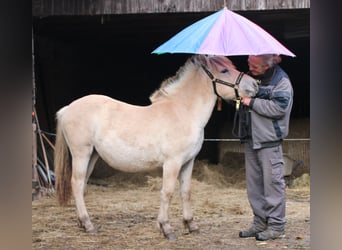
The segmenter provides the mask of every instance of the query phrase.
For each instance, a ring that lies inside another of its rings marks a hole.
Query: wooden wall
[[[32,0],[32,6],[33,16],[66,15],[94,15],[117,14],[140,13],[154,13],[177,12],[198,12],[215,11],[220,10],[225,4],[229,10],[256,10],[281,9],[310,8],[310,0],[187,0],[189,1],[181,0]]]

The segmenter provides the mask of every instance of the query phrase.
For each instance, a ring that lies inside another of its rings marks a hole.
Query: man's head
[[[262,75],[270,68],[277,64],[281,61],[281,59],[279,55],[271,54],[263,54],[265,55],[260,55],[254,56],[256,55],[251,55],[248,57],[248,61],[249,71],[250,71],[252,75],[257,76]]]

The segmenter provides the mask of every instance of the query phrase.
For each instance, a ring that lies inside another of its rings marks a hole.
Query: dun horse
[[[57,112],[57,129],[55,159],[56,188],[59,204],[66,205],[73,194],[76,205],[78,218],[80,225],[86,232],[97,233],[97,228],[92,224],[85,205],[84,194],[88,179],[92,172],[96,161],[100,157],[110,166],[120,171],[133,172],[144,171],[160,167],[163,169],[163,176],[160,208],[157,220],[160,229],[167,239],[177,239],[174,231],[169,222],[168,215],[169,204],[175,188],[177,177],[180,185],[180,193],[183,209],[183,221],[186,228],[190,233],[200,230],[193,220],[193,215],[190,202],[190,193],[191,179],[194,161],[201,148],[204,137],[204,129],[211,115],[218,96],[226,100],[232,100],[238,97],[252,96],[256,94],[258,87],[257,82],[252,78],[237,71],[229,59],[222,56],[211,56],[195,55],[188,59],[186,63],[179,69],[175,76],[164,81],[159,88],[150,96],[151,104],[147,106],[135,106],[101,95],[89,95],[76,100],[69,105],[62,108]]]

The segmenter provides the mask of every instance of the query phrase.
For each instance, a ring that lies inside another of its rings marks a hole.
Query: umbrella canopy
[[[231,11],[224,7],[223,9],[200,20],[189,26],[181,31],[156,49],[152,53],[158,54],[169,53],[188,53],[197,54],[220,55],[230,56],[239,55],[280,54],[295,57],[293,53],[262,28],[244,17]]]

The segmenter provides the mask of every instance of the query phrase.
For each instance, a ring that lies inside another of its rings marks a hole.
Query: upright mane
[[[152,103],[160,100],[166,97],[173,88],[177,88],[177,84],[184,75],[189,72],[190,67],[194,66],[199,67],[202,65],[217,71],[219,66],[224,67],[235,68],[234,64],[227,57],[221,56],[214,56],[197,55],[190,57],[187,61],[184,66],[180,67],[174,76],[170,77],[162,82],[159,88],[152,93],[149,98]]]
[[[170,89],[172,88],[176,88],[179,81],[189,70],[190,67],[193,66],[193,62],[190,57],[183,66],[179,68],[175,75],[166,79],[161,83],[160,87],[151,94],[149,98],[152,103],[153,103],[159,100],[164,97],[165,98],[168,94]]]

